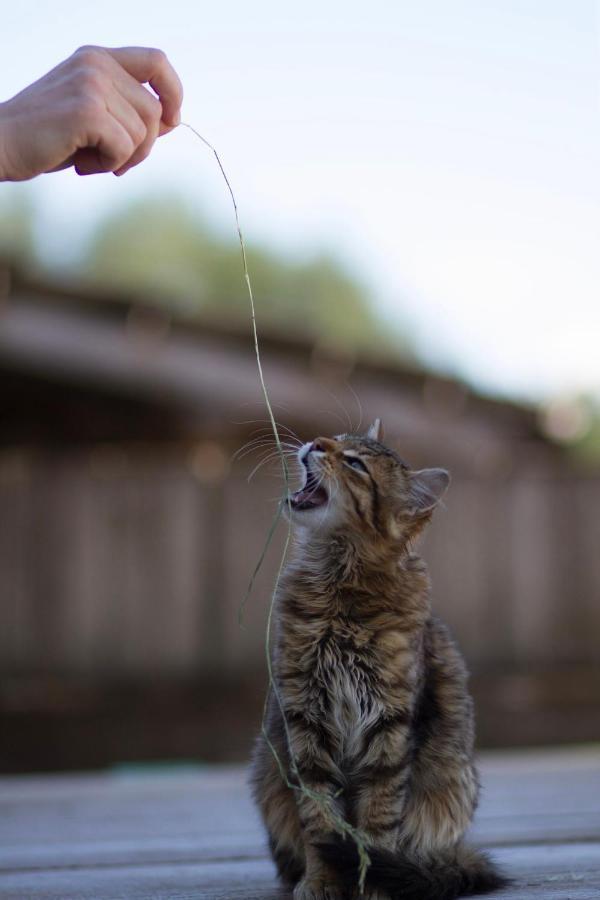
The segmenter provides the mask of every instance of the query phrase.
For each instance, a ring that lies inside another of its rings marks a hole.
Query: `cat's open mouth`
[[[319,478],[312,473],[303,459],[305,470],[305,482],[302,488],[291,495],[290,500],[292,509],[299,511],[314,509],[325,505],[329,499],[327,491],[321,482]]]

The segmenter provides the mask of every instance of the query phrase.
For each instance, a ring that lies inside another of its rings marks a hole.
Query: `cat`
[[[466,894],[487,893],[508,883],[485,854],[461,843],[477,804],[479,784],[473,757],[474,723],[465,665],[445,626],[431,614],[428,569],[411,548],[449,486],[449,474],[441,468],[412,471],[396,452],[384,446],[381,424],[378,419],[366,434],[319,438],[301,448],[298,455],[304,472],[304,486],[290,496],[288,505],[295,537],[295,551],[282,575],[275,604],[273,671],[275,688],[269,695],[264,732],[257,740],[251,768],[252,791],[266,827],[271,852],[282,882],[293,891],[294,900],[334,900],[363,897],[373,900],[448,900]],[[364,836],[370,859],[363,894],[359,890],[358,850],[355,841],[336,832],[327,805]],[[309,793],[297,789],[300,780]]]

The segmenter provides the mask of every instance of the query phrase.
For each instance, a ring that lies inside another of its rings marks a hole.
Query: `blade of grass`
[[[364,891],[365,880],[370,861],[364,836],[333,809],[331,798],[306,786],[299,775],[297,764],[292,752],[292,746],[283,703],[274,675],[271,654],[271,636],[273,615],[279,586],[291,539],[291,516],[289,471],[263,373],[258,337],[255,304],[247,260],[246,248],[241,227],[236,199],[230,182],[217,151],[212,144],[187,122],[180,123],[190,131],[213,153],[226,185],[232,202],[242,258],[244,276],[250,303],[253,341],[261,389],[281,463],[285,492],[270,528],[262,551],[251,577],[239,611],[240,624],[257,576],[262,566],[284,509],[288,506],[288,526],[284,547],[275,580],[268,611],[265,640],[265,652],[269,687],[276,699],[280,709],[290,753],[290,765],[297,783],[290,782],[282,762],[268,735],[266,725],[266,714],[268,695],[264,707],[261,731],[275,759],[284,782],[292,790],[300,793],[319,804],[335,829],[343,837],[349,836],[355,841],[359,855],[359,891]]]

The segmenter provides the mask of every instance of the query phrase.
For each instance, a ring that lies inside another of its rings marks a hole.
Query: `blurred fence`
[[[249,602],[242,629],[238,625],[238,609],[270,524],[280,486],[273,469],[247,483],[247,466],[227,476],[193,469],[203,464],[190,453],[166,452],[159,459],[113,449],[18,460],[6,455],[0,472],[0,655],[3,669],[133,672],[148,671],[242,670],[260,667],[264,656],[264,611],[274,577],[280,542],[275,542]],[[471,664],[477,669],[590,661],[597,659],[600,618],[600,477],[516,475],[501,480],[456,478],[444,508],[438,512],[423,550],[433,573],[435,609],[452,625]],[[227,454],[211,443],[214,454]]]
[[[247,482],[247,468],[224,475],[225,450],[213,442],[195,450],[173,447],[155,455],[106,449],[19,459],[5,453],[0,468],[0,671],[6,740],[15,726],[18,739],[13,749],[25,766],[44,767],[44,745],[54,765],[94,764],[118,758],[196,754],[216,758],[245,756],[259,717],[264,687],[265,614],[281,547],[281,538],[274,543],[239,626],[238,609],[270,524],[280,487],[272,471]],[[598,737],[600,602],[600,477],[514,475],[503,479],[457,477],[453,483],[445,509],[439,510],[423,548],[433,576],[435,610],[451,625],[473,671],[482,743],[501,744],[587,739]],[[114,711],[125,702],[120,714],[139,735],[114,733]],[[163,684],[171,685],[158,709],[147,704]],[[4,746],[4,766],[20,767],[9,747]],[[134,724],[140,703],[152,724]],[[177,740],[166,739],[183,721],[189,723]],[[126,703],[120,685],[139,686]],[[92,717],[81,737],[78,718]],[[182,688],[195,698],[191,706],[181,695]],[[157,739],[162,720],[167,733]]]
[[[0,298],[0,770],[81,767],[149,757],[245,758],[261,714],[265,685],[265,617],[286,526],[274,542],[239,627],[238,611],[283,489],[275,466],[246,480],[257,460],[230,463],[234,452],[258,425],[243,420],[264,418],[249,335],[224,326],[183,324],[136,304],[6,280]],[[479,397],[457,382],[395,364],[330,357],[321,349],[273,335],[262,338],[263,360],[274,403],[304,440],[345,429],[339,398],[350,378],[368,414],[383,417],[390,440],[414,466],[445,465],[454,477],[445,507],[437,511],[423,547],[433,578],[435,610],[450,624],[472,668],[481,742],[489,745],[600,739],[600,474],[582,475],[540,432],[533,412]]]

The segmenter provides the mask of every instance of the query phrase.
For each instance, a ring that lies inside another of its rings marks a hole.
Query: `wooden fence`
[[[247,467],[226,472],[226,455],[216,444],[200,450],[175,448],[155,454],[113,448],[26,457],[5,453],[0,468],[0,671],[142,672],[147,671],[235,671],[260,667],[264,652],[264,616],[281,544],[276,539],[247,608],[242,629],[238,623],[238,609],[273,515],[280,486],[272,470],[247,482]],[[436,609],[449,622],[474,669],[598,662],[600,640],[600,478],[524,473],[496,480],[460,478],[453,483],[445,508],[438,512],[423,550],[432,571]],[[213,453],[212,469],[193,455]]]

